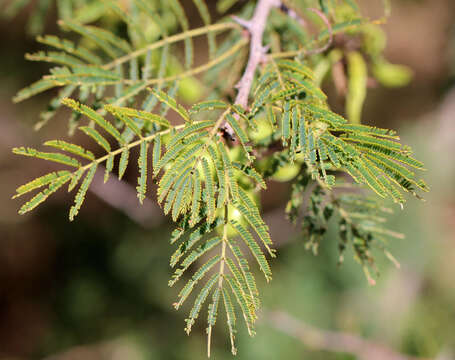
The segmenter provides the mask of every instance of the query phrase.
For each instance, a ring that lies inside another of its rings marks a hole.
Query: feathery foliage
[[[212,23],[212,16],[204,0],[192,0],[204,25],[193,29],[180,1],[86,1],[90,11],[83,19],[72,15],[73,3],[69,0],[59,23],[61,29],[78,36],[76,41],[51,35],[37,37],[38,41],[54,49],[26,55],[29,60],[49,62],[55,66],[40,80],[19,92],[13,101],[19,102],[51,89],[60,88],[36,127],[41,128],[63,104],[71,110],[70,134],[79,129],[93,141],[94,149],[88,149],[65,140],[49,140],[43,144],[56,150],[49,152],[23,147],[12,149],[15,154],[46,160],[65,167],[37,178],[19,187],[14,197],[38,192],[18,210],[22,215],[34,209],[67,183],[69,191],[77,190],[69,215],[71,221],[79,212],[96,173],[104,165],[104,183],[115,169],[120,180],[129,166],[132,151],[138,151],[137,195],[141,204],[150,191],[150,176],[155,177],[157,202],[177,225],[169,240],[176,248],[169,262],[174,271],[169,286],[181,282],[182,286],[174,305],[177,310],[193,298],[185,329],[188,335],[206,305],[207,313],[208,355],[213,329],[221,311],[225,312],[233,355],[236,351],[234,340],[238,314],[243,319],[250,335],[254,335],[254,326],[261,303],[256,278],[258,271],[270,282],[272,275],[269,260],[275,253],[269,230],[262,217],[258,197],[267,187],[267,179],[278,179],[283,168],[294,168],[298,174],[286,212],[293,222],[300,221],[307,244],[315,253],[332,217],[338,221],[340,260],[347,245],[352,247],[369,280],[373,282],[369,269],[375,265],[370,249],[377,246],[392,260],[384,245],[387,237],[400,236],[384,227],[379,212],[385,208],[375,199],[388,198],[403,206],[405,192],[419,197],[418,191],[428,191],[427,185],[415,175],[424,165],[414,158],[409,147],[402,145],[394,131],[360,124],[361,112],[366,93],[366,77],[370,71],[366,57],[375,65],[382,63],[382,45],[371,46],[371,38],[381,39],[382,33],[375,23],[363,17],[354,1],[298,1],[294,9],[285,1],[259,0],[255,6],[270,6],[269,21],[264,21],[263,38],[270,43],[270,53],[264,54],[253,68],[257,54],[248,52],[247,44],[255,40],[242,35],[242,24],[252,33],[255,23],[232,19]],[[349,86],[346,102],[347,119],[331,111],[321,85],[333,66],[343,59],[347,61]],[[361,46],[355,52],[334,46],[334,36],[362,37]],[[101,17],[107,14],[126,27],[126,32],[88,24],[97,18],[98,10]],[[340,181],[351,177],[362,189],[371,189],[377,198],[371,200],[358,191],[345,191]],[[206,37],[208,51],[195,66],[194,38]],[[235,82],[240,90],[247,85],[247,102],[231,99]],[[249,1],[238,13],[243,18],[259,16]],[[223,13],[236,4],[234,0],[217,2],[218,12]],[[320,31],[316,35],[303,25],[302,16],[311,20]],[[194,96],[204,83],[206,96]],[[305,192],[310,192],[308,204],[303,201]],[[222,33],[222,41],[215,36]]]

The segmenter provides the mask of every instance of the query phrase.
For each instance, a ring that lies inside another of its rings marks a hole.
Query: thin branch
[[[272,9],[281,5],[281,0],[259,0],[257,4],[252,18],[248,21],[242,19],[234,18],[239,24],[243,26],[249,31],[251,39],[250,44],[250,52],[248,62],[244,74],[236,86],[238,90],[238,92],[235,103],[245,108],[248,106],[248,98],[251,88],[255,72],[263,59],[267,48],[263,46],[263,35],[269,14]]]
[[[319,48],[314,49],[309,51],[303,51],[304,56],[308,56],[318,54],[324,52],[329,49],[332,44],[333,40],[333,30],[331,24],[329,20],[323,12],[315,8],[309,8],[308,10],[315,13],[316,14],[320,17],[327,27],[327,28],[329,35],[329,39],[326,43],[326,44]]]
[[[275,311],[266,314],[265,318],[272,327],[299,340],[307,347],[316,350],[347,353],[353,354],[360,360],[424,360],[426,359],[405,355],[397,352],[383,345],[354,335],[341,332],[321,330],[304,323],[285,312],[281,311]]]
[[[142,85],[135,89],[135,91],[129,93],[117,99],[112,105],[121,105],[128,99],[137,94],[149,86],[158,84],[162,84],[167,83],[185,78],[199,74],[206,71],[222,62],[228,58],[235,55],[239,51],[247,44],[247,40],[240,40],[230,49],[215,59],[208,62],[202,65],[179,74],[167,77],[150,79],[145,81],[140,80],[136,81],[127,80],[121,81],[121,83],[130,84],[136,84],[143,83]]]
[[[293,9],[287,5],[283,2],[280,7],[280,10],[285,14],[296,21],[297,22],[303,27],[306,28],[307,26],[305,19],[301,16]]]
[[[270,12],[273,8],[281,6],[281,0],[259,0],[257,4],[252,18],[249,20],[242,19],[235,16],[232,17],[234,21],[245,28],[250,33],[250,52],[246,68],[240,80],[235,87],[239,90],[234,103],[246,109],[248,105],[248,99],[251,89],[255,73],[259,65],[263,60],[268,49],[268,47],[263,47],[263,35],[268,17]],[[235,133],[230,124],[225,121],[222,126],[224,130],[231,138],[235,138]],[[236,119],[239,116],[235,115]]]
[[[118,58],[107,64],[102,67],[105,69],[111,69],[118,65],[122,64],[147,53],[149,51],[157,49],[162,47],[168,44],[172,44],[183,40],[187,38],[193,38],[199,36],[204,35],[210,32],[216,32],[223,31],[231,29],[238,29],[239,27],[237,24],[228,22],[229,23],[224,23],[214,24],[191,30],[167,37],[159,41],[153,43],[143,48],[137,50],[124,56]],[[59,24],[64,24],[64,21],[60,21]]]

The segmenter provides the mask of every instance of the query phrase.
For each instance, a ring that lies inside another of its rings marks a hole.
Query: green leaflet
[[[256,315],[255,312],[255,308],[253,300],[250,295],[248,287],[244,277],[237,266],[231,258],[227,258],[226,263],[231,274],[232,274],[232,278],[238,288],[241,292],[243,298],[247,305],[248,310],[248,316],[254,319]]]
[[[94,67],[80,65],[78,66],[74,66],[70,69],[66,67],[56,68],[51,69],[51,74],[43,77],[44,80],[50,80],[54,85],[59,86],[68,85],[91,86],[110,85],[115,84],[121,81],[121,77],[114,72]]]
[[[298,113],[298,130],[299,134],[298,136],[299,140],[298,145],[299,151],[304,152],[305,152],[306,146],[306,138],[307,140],[306,133],[306,121],[304,116],[302,113]]]
[[[366,134],[367,135],[375,135],[399,140],[399,136],[396,136],[396,132],[392,130],[384,129],[365,125],[357,124],[344,124],[336,126],[336,129],[341,131]]]
[[[92,161],[96,158],[95,157],[93,153],[85,149],[78,145],[73,144],[62,140],[53,140],[49,141],[45,141],[44,145],[53,147],[61,150],[66,151]]]
[[[296,61],[286,60],[278,60],[277,64],[279,68],[282,68],[301,75],[310,79],[314,79],[314,75],[312,70],[306,66]]]
[[[302,90],[311,95],[322,101],[326,101],[327,97],[321,89],[313,84],[313,83],[307,80],[297,77],[293,76],[288,79],[293,82],[299,87],[299,91],[302,92]]]
[[[389,178],[391,180],[397,184],[403,189],[416,195],[414,185],[424,191],[428,191],[427,186],[423,180],[418,181],[414,180],[414,176],[408,177],[403,174],[402,170],[397,166],[393,166],[394,162],[387,164],[382,161],[378,161],[370,157],[371,158],[364,158],[364,162],[370,165],[375,168],[379,171],[383,171]]]
[[[402,204],[406,201],[400,192],[385,176],[381,176],[378,180],[384,188],[392,198],[394,202]]]
[[[188,168],[182,173],[175,175],[171,182],[172,188],[170,186],[163,189],[164,191],[159,194],[160,195],[158,199],[160,203],[167,197],[165,205],[163,209],[164,213],[166,214],[171,210],[175,200],[178,195],[182,193],[183,187],[188,179],[189,176],[192,169]]]
[[[226,186],[226,178],[224,170],[224,165],[220,156],[214,146],[208,146],[208,151],[212,161],[215,165],[216,173],[218,188],[218,195],[216,207],[220,209],[224,207],[227,201],[227,195],[228,197]]]
[[[71,181],[69,185],[68,186],[68,192],[70,192],[74,190],[74,189],[78,184],[86,169],[83,167],[81,167],[75,172],[71,175]]]
[[[94,176],[97,169],[97,165],[96,161],[90,168],[79,189],[77,195],[76,195],[74,204],[71,208],[69,213],[69,217],[70,221],[73,221],[75,216],[77,215],[82,204],[85,198],[85,196]]]
[[[232,164],[234,168],[240,171],[245,175],[249,177],[255,181],[262,189],[266,189],[268,187],[267,186],[264,180],[260,174],[256,171],[254,167],[244,165],[238,162],[233,162]]]
[[[123,44],[124,40],[116,37],[112,34],[102,29],[91,26],[85,26],[69,20],[64,20],[66,21],[62,21],[62,26],[70,29],[91,40],[111,58],[115,58],[122,55],[124,52],[112,44]]]
[[[271,270],[269,265],[262,251],[258,245],[249,231],[238,222],[232,219],[230,222],[232,226],[236,229],[239,234],[249,248],[252,254],[256,259],[261,270],[266,278],[267,282],[271,280]]]
[[[311,164],[314,165],[316,161],[316,150],[315,143],[314,132],[312,129],[308,129],[308,135],[307,133],[308,139],[308,143],[309,159]]]
[[[231,351],[233,355],[236,355],[237,351],[235,347],[234,338],[235,340],[234,332],[235,334],[235,328],[236,318],[231,299],[230,298],[228,291],[224,288],[222,288],[223,300],[224,305],[226,313],[228,329],[229,329],[230,338],[231,344]]]
[[[177,180],[188,174],[191,170],[188,168],[195,158],[191,158],[187,160],[189,161],[183,163],[183,169],[180,169],[179,165],[179,172],[173,170],[173,168],[168,170],[162,177],[159,183],[158,194],[158,203],[162,203],[167,196],[173,185]]]
[[[27,99],[42,92],[46,91],[53,88],[57,86],[53,81],[46,79],[42,79],[33,83],[27,87],[20,90],[17,94],[13,99],[13,102],[17,103]]]
[[[254,93],[256,96],[263,91],[264,91],[267,84],[272,82],[273,83],[277,83],[277,87],[279,84],[275,81],[275,75],[271,70],[271,65],[268,65],[261,76],[257,81],[255,85],[255,88]]]
[[[293,87],[293,88],[282,90],[276,93],[269,95],[269,98],[265,100],[268,103],[274,103],[280,100],[285,100],[290,98],[301,94],[305,90],[301,87]]]
[[[190,225],[193,226],[198,222],[199,218],[199,212],[201,203],[202,187],[199,171],[196,168],[193,183],[193,190],[192,201],[191,212]]]
[[[176,193],[175,198],[172,209],[172,217],[173,221],[177,221],[178,218],[180,214],[181,213],[186,211],[186,207],[184,201],[184,199],[188,199],[187,195],[188,195],[189,191],[192,187],[192,178],[191,176],[187,176],[180,187],[177,188],[177,184],[175,190]]]
[[[102,60],[96,55],[86,48],[82,46],[76,46],[72,41],[65,39],[61,39],[56,36],[50,35],[43,36],[38,36],[37,39],[38,42],[48,45],[57,49],[63,50],[70,54],[76,56],[90,64],[99,65],[102,63]]]
[[[423,163],[407,155],[405,155],[392,149],[384,147],[380,145],[376,145],[365,143],[358,143],[354,145],[360,150],[365,151],[369,153],[379,153],[384,155],[392,160],[395,160],[401,162],[406,165],[413,167],[420,170],[424,170]]]
[[[298,128],[299,119],[300,115],[297,107],[294,107],[291,112],[292,124],[292,133],[290,147],[291,161],[295,160],[294,159],[295,154],[297,150],[298,134],[300,133],[298,132],[299,126]]]
[[[182,242],[178,248],[171,257],[170,263],[171,267],[175,266],[183,255],[193,247],[197,242],[203,238],[203,236],[212,231],[224,223],[224,218],[216,218],[212,224],[208,224],[207,222],[203,222],[194,229],[192,229],[188,237]],[[178,240],[181,235],[179,236],[174,236],[172,239],[172,243]]]
[[[154,175],[156,175],[157,164],[159,163],[161,155],[161,136],[157,136],[155,139],[155,141],[153,147],[153,167]]]
[[[213,126],[213,121],[201,121],[201,122],[190,124],[186,126],[179,132],[173,137],[171,139],[167,146],[168,151],[176,144],[181,141],[187,144],[191,142],[187,137],[191,134],[196,133],[202,130]],[[209,135],[207,134],[205,133],[205,135]]]
[[[270,248],[272,242],[269,234],[269,230],[267,226],[263,221],[259,213],[255,211],[257,209],[252,209],[251,206],[253,204],[244,202],[243,204],[237,202],[233,204],[238,211],[239,211],[252,228],[258,235],[260,239],[263,243],[269,253],[273,257],[275,257],[275,251]],[[248,195],[245,196],[248,197]]]
[[[105,105],[105,109],[115,115],[117,119],[118,119],[124,123],[125,127],[126,130],[131,131],[138,137],[141,138],[142,134],[140,129],[137,125],[135,121],[128,116],[126,116],[121,112],[120,111],[116,112],[114,108],[106,106]]]
[[[211,111],[217,109],[225,109],[229,106],[226,103],[220,100],[208,100],[206,101],[200,102],[195,104],[190,108],[189,113],[191,115],[197,114],[197,113],[205,111]]]
[[[27,202],[20,208],[19,213],[22,215],[32,210],[47,199],[49,196],[55,192],[71,179],[71,174],[66,174],[51,182],[47,188],[35,195],[32,199]]]
[[[260,306],[259,294],[255,280],[251,272],[250,272],[248,263],[244,255],[239,246],[237,246],[234,241],[230,241],[229,244],[231,250],[234,255],[236,261],[242,274],[241,276],[244,278],[247,290],[251,299],[252,303],[254,306],[255,310],[258,310]]]
[[[110,112],[114,114],[122,115],[129,118],[135,118],[143,120],[149,123],[154,124],[160,125],[166,127],[170,126],[169,121],[159,115],[150,112],[139,110],[134,109],[126,107],[122,107],[111,105],[105,105],[105,109]]]
[[[225,147],[221,142],[217,143],[219,153],[223,162],[224,168],[225,173],[226,171],[227,178],[226,189],[229,188],[231,194],[234,199],[238,197],[238,188],[237,181],[235,177],[232,165]]]
[[[289,101],[286,101],[284,105],[283,113],[282,118],[282,133],[283,143],[286,143],[290,136],[291,118],[291,106]]]
[[[95,111],[89,107],[78,103],[71,99],[67,98],[62,100],[63,104],[84,115],[95,122],[99,126],[111,135],[117,140],[120,145],[123,145],[125,142],[120,133],[111,123],[107,121],[100,115]]]
[[[95,129],[90,127],[84,126],[82,126],[78,128],[86,134],[86,135],[90,137],[98,143],[107,153],[111,152],[111,148],[110,143]]]
[[[76,87],[75,85],[68,85],[59,90],[58,95],[53,98],[50,102],[45,110],[40,113],[40,121],[37,122],[34,127],[35,130],[38,130],[48,123],[48,122],[55,114],[58,109],[61,105],[61,101],[62,99],[70,96],[74,91]]]
[[[142,204],[146,196],[147,174],[147,162],[148,146],[148,142],[143,141],[140,145],[140,155],[138,161],[140,175],[138,178],[137,195],[140,202]]]
[[[26,54],[25,57],[28,60],[33,61],[37,61],[48,62],[71,67],[74,66],[81,66],[85,63],[75,57],[68,54],[64,52],[56,52],[52,51],[48,52],[40,51],[32,54]]]
[[[71,157],[64,154],[55,153],[42,152],[32,148],[19,147],[21,148],[13,148],[13,153],[30,157],[33,157],[50,161],[59,163],[73,167],[79,168],[80,164],[77,160]]]
[[[120,181],[121,180],[126,170],[128,164],[129,154],[129,149],[125,147],[122,151],[119,162],[119,171],[118,175]]]
[[[327,152],[330,159],[333,164],[336,168],[340,168],[341,166],[339,159],[336,153],[337,151],[337,149],[336,148],[329,145],[328,147],[327,145]]]
[[[64,170],[63,171],[53,172],[50,173],[37,178],[21,186],[16,189],[16,193],[13,197],[13,199],[23,195],[29,192],[47,185],[56,181],[64,177],[70,176],[72,174],[68,171]]]
[[[251,150],[251,146],[247,145],[247,144],[249,140],[248,136],[239,123],[231,114],[227,114],[226,117],[227,122],[229,123],[234,131],[238,137],[248,157]]]
[[[178,21],[181,26],[183,31],[189,31],[189,23],[184,11],[179,1],[177,0],[167,0],[174,13]],[[185,49],[185,68],[188,69],[193,65],[193,45],[192,40],[189,36],[184,39]]]
[[[318,152],[320,160],[327,160],[328,158],[328,150],[324,142],[320,139],[317,140]]]
[[[254,115],[261,109],[265,103],[266,99],[268,98],[275,88],[279,87],[280,84],[279,81],[274,81],[269,85],[264,88],[259,94],[257,94],[254,102],[252,106],[251,114]]]
[[[183,152],[184,149],[189,147],[190,144],[180,142],[173,146],[170,150],[169,148],[161,158],[159,162],[156,166],[156,174],[166,165],[174,160],[178,157],[181,159],[187,159],[189,158],[202,148],[203,144],[198,143],[190,148],[190,149]]]
[[[114,162],[114,156],[111,154],[108,158],[106,162],[106,168],[104,178],[104,183],[106,183],[108,181],[110,173],[111,173],[113,168]]]
[[[236,299],[238,304],[242,311],[247,328],[250,335],[254,334],[254,325],[255,319],[251,315],[250,309],[249,309],[247,300],[245,298],[244,294],[237,284],[234,280],[232,276],[228,275],[225,278],[229,285],[233,294]]]
[[[389,140],[371,136],[365,135],[350,134],[346,134],[343,138],[343,140],[348,141],[357,142],[361,144],[364,144],[376,146],[391,150],[400,151],[402,150],[402,144]]]
[[[184,191],[182,194],[182,200],[180,204],[179,202],[178,209],[179,210],[173,209],[176,210],[177,214],[176,213],[175,217],[173,212],[173,217],[177,220],[180,215],[187,217],[188,212],[191,207],[192,194],[193,188],[193,182],[194,180],[192,176],[190,176],[187,183],[185,185]]]
[[[340,125],[347,123],[347,121],[341,116],[327,109],[311,104],[310,103],[307,107],[308,110],[315,115],[322,121],[326,121],[327,122],[335,128]]]
[[[273,110],[272,106],[267,106],[266,109],[267,119],[270,124],[273,130],[274,129],[276,128],[276,116]]]
[[[180,278],[187,269],[197,260],[206,253],[212,249],[216,246],[220,244],[222,239],[219,237],[214,237],[198,247],[198,248],[192,251],[181,263],[179,268],[175,271],[173,275],[173,279],[169,282],[169,286],[173,286]]]
[[[179,294],[179,302],[173,305],[177,310],[181,306],[191,293],[197,283],[217,264],[218,264],[221,258],[218,254],[209,260],[198,269],[192,277],[185,285],[182,289]]]
[[[188,113],[185,108],[184,109],[182,105],[178,104],[177,104],[176,100],[171,97],[162,91],[158,90],[150,89],[149,91],[162,102],[164,103],[176,112],[186,121],[190,122],[190,118]]]
[[[211,18],[210,13],[206,4],[205,4],[204,0],[193,0],[205,25],[210,25],[212,21],[211,22]],[[207,34],[208,41],[209,53],[209,58],[211,59],[215,57],[216,51],[216,40],[215,35],[212,31]]]
[[[207,218],[209,223],[213,222],[215,218],[215,191],[216,193],[215,184],[213,181],[212,173],[211,173],[208,161],[204,158],[202,158],[202,166],[205,179],[205,186],[204,190],[206,193],[206,198],[208,209],[208,216]]]
[[[191,331],[192,327],[199,314],[201,308],[208,296],[213,286],[216,282],[220,275],[216,273],[212,275],[212,276],[206,283],[201,290],[195,301],[188,318],[186,321],[187,324],[185,330],[188,335]]]
[[[378,183],[377,178],[375,173],[376,173],[373,169],[369,164],[365,164],[362,160],[360,160],[355,163],[355,167],[358,172],[371,189],[375,191],[379,196],[384,197],[386,196],[384,189],[380,183]]]
[[[217,3],[217,10],[219,14],[223,14],[224,13],[232,7],[235,3],[239,1],[240,0],[219,0]]]
[[[401,164],[391,160],[385,156],[379,153],[371,154],[373,153],[369,153],[365,155],[371,162],[378,164],[382,167],[400,176],[406,178],[414,178],[415,174],[411,171],[405,167],[401,165]]]
[[[208,316],[207,320],[208,326],[207,330],[208,336],[208,357],[210,357],[210,351],[211,331],[212,327],[214,327],[216,322],[218,311],[218,307],[220,296],[221,289],[218,286],[214,291],[212,297],[212,302],[209,306],[208,311]]]

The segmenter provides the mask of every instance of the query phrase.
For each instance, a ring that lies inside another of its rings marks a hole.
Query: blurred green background
[[[264,310],[259,321],[255,338],[250,339],[241,325],[237,336],[239,359],[356,359],[347,346],[345,352],[334,352],[322,345],[320,335],[352,336],[346,344],[362,339],[370,342],[364,360],[430,358],[440,360],[455,359],[455,162],[453,156],[455,152],[455,0],[394,0],[392,16],[385,27],[389,37],[386,55],[390,61],[407,65],[414,70],[414,82],[402,89],[384,89],[378,86],[369,91],[364,117],[369,124],[397,129],[405,142],[413,146],[417,158],[424,160],[428,170],[424,177],[432,188],[424,203],[410,198],[404,211],[397,208],[389,223],[391,228],[406,235],[406,239],[393,241],[389,247],[402,266],[398,270],[378,253],[378,265],[382,273],[375,287],[369,287],[359,266],[349,258],[341,268],[337,266],[337,247],[334,235],[327,235],[317,257],[306,251],[297,231],[283,217],[289,189],[281,184],[269,184],[273,190],[263,199],[265,215],[278,249],[278,258],[272,261],[274,278],[271,284],[261,283]],[[66,131],[66,121],[58,117],[40,132],[33,132],[32,125],[53,94],[46,94],[15,106],[10,99],[22,87],[39,78],[45,69],[41,64],[25,62],[23,54],[40,48],[25,32],[27,16],[26,11],[12,21],[0,22],[0,296],[0,359],[116,359],[128,360],[163,359],[205,359],[206,336],[203,321],[188,338],[183,331],[187,308],[177,312],[172,308],[179,289],[166,287],[170,272],[168,261],[172,249],[167,242],[172,226],[150,199],[141,209],[131,188],[112,178],[104,188],[95,184],[76,222],[68,223],[67,212],[72,197],[63,192],[56,194],[38,210],[27,216],[17,216],[18,203],[10,199],[17,186],[44,172],[46,164],[13,156],[10,148],[23,145],[39,146],[45,140],[61,137]],[[213,349],[215,359],[232,359],[223,320],[216,327]],[[56,33],[55,12],[49,12],[46,33]],[[381,1],[360,1],[367,11],[378,7]],[[128,177],[133,183],[137,175],[132,171]]]

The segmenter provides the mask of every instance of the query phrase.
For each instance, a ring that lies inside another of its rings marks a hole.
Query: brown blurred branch
[[[136,190],[130,185],[124,181],[120,181],[112,176],[108,182],[104,185],[104,173],[105,169],[99,165],[99,169],[96,173],[92,184],[89,190],[112,207],[122,212],[133,221],[145,228],[150,228],[155,227],[161,224],[165,221],[165,217],[157,204],[152,200],[148,198],[145,199],[142,205],[138,202]]]
[[[334,331],[321,330],[311,326],[293,317],[288,313],[281,311],[274,311],[265,314],[265,318],[272,327],[282,332],[299,340],[306,346],[314,350],[319,350],[337,352],[350,353],[358,357],[359,360],[430,360],[406,355],[397,352],[381,344],[361,338],[355,335]]]

